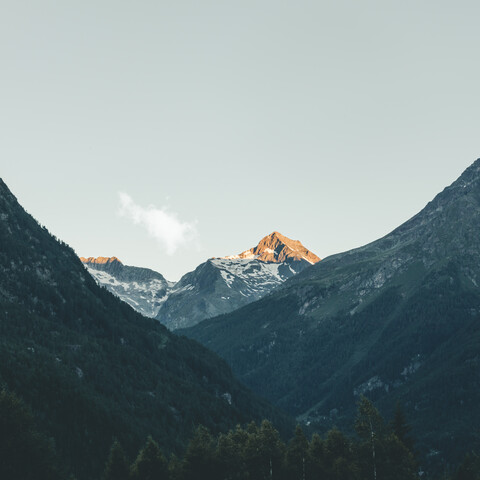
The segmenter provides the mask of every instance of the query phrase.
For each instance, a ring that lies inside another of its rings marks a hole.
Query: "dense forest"
[[[183,451],[195,427],[201,424],[217,433],[252,420],[259,422],[266,417],[281,429],[292,430],[293,422],[284,414],[253,394],[236,380],[227,364],[216,355],[195,342],[172,334],[156,320],[145,318],[95,283],[71,248],[59,241],[27,214],[0,179],[0,387],[16,393],[30,407],[37,427],[51,439],[59,456],[79,480],[89,480],[100,475],[113,438],[118,438],[129,455],[134,455],[150,433],[167,453]],[[29,478],[24,476],[10,477],[1,478]]]
[[[313,480],[403,480],[423,478],[458,480],[480,480],[480,457],[472,453],[466,455],[461,465],[453,472],[443,472],[437,476],[431,476],[422,471],[415,453],[414,442],[402,408],[398,405],[391,422],[386,422],[372,403],[364,396],[359,400],[354,426],[355,436],[347,436],[335,427],[322,437],[315,432],[309,439],[298,424],[290,441],[286,443],[270,421],[264,420],[259,425],[253,422],[213,436],[205,426],[198,426],[181,456],[171,455],[167,458],[158,443],[150,435],[136,456],[129,458],[118,439],[113,441],[103,472],[98,480]],[[33,417],[23,402],[13,393],[3,390],[0,394],[0,478],[8,480],[74,480],[75,476],[67,470],[63,461],[56,455],[54,444],[37,430]]]

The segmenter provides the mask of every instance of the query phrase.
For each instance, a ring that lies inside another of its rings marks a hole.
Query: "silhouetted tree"
[[[361,464],[366,465],[370,464],[370,468],[367,467],[365,470],[370,470],[372,475],[367,477],[373,480],[377,480],[377,456],[378,452],[379,438],[383,436],[385,428],[384,421],[377,409],[374,406],[366,397],[362,395],[358,404],[357,415],[354,426],[357,434],[360,438],[362,444],[360,449],[361,455],[359,460]],[[371,453],[367,456],[366,454],[367,450]],[[370,461],[366,460],[369,456]],[[368,475],[367,471],[363,472]]]
[[[355,429],[360,439],[357,449],[358,453],[358,462],[364,477],[376,480],[377,476],[383,480],[406,480],[416,478],[416,463],[412,453],[394,432],[386,426],[382,417],[378,411],[368,399],[362,396],[359,401],[357,415],[355,423]],[[408,429],[403,416],[398,409],[396,418],[389,426],[395,425],[402,437],[407,438]]]
[[[244,455],[245,453],[245,446],[248,439],[248,434],[238,425],[235,430],[231,430],[226,434],[221,434],[218,439],[216,452],[217,462],[220,478],[227,480],[238,480],[247,478],[247,472]]]
[[[382,479],[389,480],[411,480],[418,479],[417,470],[417,465],[413,455],[394,433],[388,433],[382,440],[380,444],[380,453],[378,461],[379,473]]]
[[[342,433],[338,429],[334,428],[328,432],[325,442],[325,454],[326,478],[330,480],[353,480],[358,478],[358,467],[354,453],[351,440]]]
[[[284,457],[285,450],[285,446],[281,440],[278,432],[269,421],[263,420],[260,427],[254,429],[252,425],[248,425],[248,439],[245,448],[245,460],[249,474],[249,478],[253,480],[276,479],[280,478],[281,474],[282,461]]]
[[[405,446],[408,450],[414,453],[414,444],[412,439],[409,435],[411,430],[411,426],[407,423],[404,412],[400,404],[397,401],[396,407],[393,418],[391,424],[391,428],[393,432],[397,437]]]
[[[319,435],[315,433],[312,438],[309,444],[308,454],[307,471],[307,479],[321,479],[326,478],[326,469],[325,450],[324,441]]]
[[[106,480],[128,480],[130,477],[130,471],[129,464],[126,457],[125,453],[119,442],[115,440],[111,447],[107,461],[105,467],[103,479]]]
[[[213,438],[207,428],[199,426],[195,431],[193,436],[188,445],[184,457],[183,468],[186,480],[209,479],[214,479],[217,471],[215,459],[215,447]]]
[[[294,436],[290,441],[287,448],[285,459],[285,464],[286,474],[290,480],[306,480],[306,473],[309,450],[309,444],[301,427],[297,424],[295,431]]]
[[[153,439],[152,437],[148,437],[145,446],[140,451],[131,469],[132,477],[136,480],[163,480],[168,479],[168,469],[167,462],[158,445]]]

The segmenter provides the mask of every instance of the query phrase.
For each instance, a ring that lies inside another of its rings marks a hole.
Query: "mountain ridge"
[[[119,263],[123,265],[123,261],[122,263],[116,256],[110,257],[104,257],[100,256],[98,257],[89,257],[87,258],[83,257],[79,257],[80,261],[85,264],[104,265],[104,264]]]
[[[317,256],[311,253],[298,241],[293,241],[277,232],[273,233],[262,238],[256,247],[244,252],[250,252],[241,257],[241,255],[209,259],[200,265],[192,272],[186,273],[173,288],[170,294],[160,309],[156,318],[172,329],[183,328],[196,324],[208,318],[229,312],[271,293],[285,281],[310,266]],[[288,244],[298,248],[293,249]]]
[[[177,283],[169,282],[160,274],[151,270],[123,265],[116,257],[81,258],[89,273],[103,286],[144,315],[155,318],[171,329],[186,327],[197,323],[205,319],[229,312],[270,293],[289,278],[321,259],[308,250],[297,240],[292,240],[275,231],[261,239],[257,246],[236,256],[211,258],[187,273]]]
[[[239,377],[254,390],[298,417],[301,421],[319,425],[340,424],[352,415],[359,394],[366,394],[387,412],[391,412],[397,400],[404,404],[425,454],[435,450],[451,459],[470,443],[480,445],[480,437],[473,432],[464,433],[461,426],[468,421],[480,421],[480,383],[476,367],[480,353],[480,239],[480,160],[476,160],[457,180],[443,190],[417,214],[385,236],[362,247],[328,257],[290,279],[269,296],[222,317],[207,320],[196,326],[178,332],[198,340],[224,357]],[[463,447],[450,440],[457,434],[462,437]],[[446,416],[444,403],[455,406]],[[442,427],[438,428],[438,418],[442,418]]]
[[[17,393],[31,407],[40,428],[51,438],[60,455],[79,480],[99,478],[114,437],[120,441],[129,455],[136,453],[150,433],[167,452],[182,451],[195,425],[204,424],[213,430],[220,431],[237,424],[269,417],[278,425],[292,425],[282,413],[254,395],[236,380],[225,362],[196,342],[173,335],[156,320],[145,318],[105,289],[99,287],[70,247],[55,238],[23,209],[4,182],[0,179],[0,366],[0,385]]]

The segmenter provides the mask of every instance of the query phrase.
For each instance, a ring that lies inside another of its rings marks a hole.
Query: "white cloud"
[[[152,237],[156,239],[165,249],[168,255],[173,255],[179,247],[195,239],[197,234],[195,223],[182,222],[178,218],[176,213],[168,211],[167,207],[157,208],[152,205],[145,207],[136,204],[128,194],[120,192],[119,194],[120,204],[119,215],[129,219],[135,224],[144,227]]]

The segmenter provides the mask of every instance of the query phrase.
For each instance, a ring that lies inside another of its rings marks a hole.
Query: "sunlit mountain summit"
[[[223,257],[227,259],[256,259],[265,262],[294,264],[299,261],[301,265],[305,261],[311,264],[317,263],[320,259],[319,257],[305,248],[299,240],[292,240],[284,236],[278,232],[274,232],[266,236],[259,242],[257,246],[243,252],[238,255]]]
[[[198,266],[195,270],[184,275],[177,283],[169,282],[160,274],[149,269],[125,266],[116,257],[80,258],[96,281],[143,314],[157,319],[172,329],[192,326],[205,319],[229,312],[267,295],[286,280],[321,260],[319,257],[304,247],[300,241],[291,239],[275,231],[261,239],[256,246],[237,255],[209,259]]]

